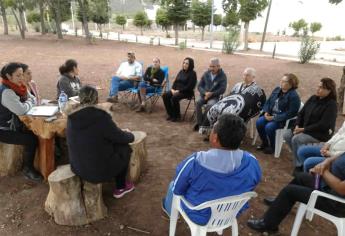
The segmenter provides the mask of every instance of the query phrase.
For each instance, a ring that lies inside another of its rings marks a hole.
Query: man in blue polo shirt
[[[163,200],[163,210],[170,216],[173,193],[177,195],[182,195],[188,201],[195,206],[207,201],[234,195],[238,195],[253,190],[260,181],[261,177],[261,170],[258,162],[253,155],[238,148],[239,147],[246,132],[246,127],[242,119],[232,114],[222,114],[215,124],[211,132],[209,140],[212,148],[207,151],[202,151],[194,153],[178,165],[176,169],[176,175],[174,181],[170,183],[168,191],[166,196]],[[211,210],[207,209],[195,211],[189,209],[183,205],[182,207],[191,220],[198,225],[206,225],[211,215]],[[242,210],[248,207],[246,204]]]

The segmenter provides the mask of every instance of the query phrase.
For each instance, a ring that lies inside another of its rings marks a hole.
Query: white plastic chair
[[[311,195],[309,200],[307,204],[300,203],[295,219],[292,230],[291,235],[292,236],[297,236],[300,227],[304,216],[306,213],[306,218],[310,221],[312,220],[313,216],[314,213],[334,223],[336,226],[338,232],[338,236],[344,236],[345,234],[345,218],[340,218],[324,212],[315,208],[316,201],[319,196],[322,197],[334,200],[345,204],[345,199],[326,193],[316,190],[314,190]]]
[[[236,217],[239,211],[248,200],[258,195],[254,192],[247,192],[240,195],[232,196],[214,200],[203,203],[197,206],[192,206],[188,201],[181,196],[177,195],[174,195],[172,205],[170,220],[170,225],[169,236],[174,236],[175,234],[178,215],[180,213],[188,224],[191,231],[191,236],[206,236],[208,232],[217,232],[220,236],[225,228],[232,227],[232,236],[238,236],[238,228],[237,221]],[[189,209],[194,210],[199,210],[207,208],[211,208],[211,215],[210,219],[206,225],[202,226],[198,225],[191,221],[187,215],[180,206],[182,201]]]
[[[275,143],[275,149],[274,156],[275,158],[279,158],[281,152],[282,146],[284,142],[283,136],[285,132],[289,129],[290,122],[291,122],[297,119],[297,116],[294,117],[287,120],[286,121],[284,127],[276,130]],[[256,130],[255,135],[252,144],[253,145],[255,145],[258,135],[258,132]],[[304,105],[302,101],[299,108],[299,112],[302,109]]]

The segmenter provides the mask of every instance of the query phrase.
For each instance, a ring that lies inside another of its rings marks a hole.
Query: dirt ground
[[[108,210],[108,217],[104,219],[85,226],[77,227],[58,226],[44,210],[43,206],[49,187],[46,183],[33,183],[24,179],[21,174],[10,177],[0,177],[0,235],[146,235],[133,231],[125,226],[131,226],[148,232],[152,235],[168,235],[169,222],[163,218],[160,207],[161,198],[165,195],[167,186],[173,177],[176,165],[187,156],[195,151],[208,149],[209,145],[196,133],[192,131],[192,125],[188,122],[173,123],[166,121],[162,101],[159,101],[153,113],[138,114],[124,105],[118,105],[115,110],[115,117],[120,127],[144,131],[148,133],[147,143],[148,157],[145,169],[135,191],[118,200],[112,197],[112,184],[104,184],[104,200]],[[62,41],[57,41],[54,36],[32,36],[23,41],[13,36],[5,37],[0,35],[0,62],[1,66],[10,61],[21,61],[31,66],[34,79],[37,83],[44,98],[54,99],[56,95],[56,85],[59,67],[66,59],[73,58],[79,62],[80,75],[83,82],[100,86],[101,101],[105,101],[108,91],[109,81],[120,62],[125,59],[127,50],[136,51],[137,59],[144,62],[145,67],[150,64],[154,56],[159,56],[163,65],[169,65],[171,80],[180,68],[184,57],[191,56],[195,59],[196,70],[199,77],[207,67],[209,59],[214,56],[221,58],[222,66],[228,76],[228,89],[241,80],[241,74],[246,66],[257,68],[257,81],[265,90],[268,95],[277,84],[284,73],[291,72],[297,74],[300,79],[299,93],[304,101],[314,92],[320,78],[327,76],[335,79],[338,84],[343,70],[339,67],[313,64],[302,65],[295,62],[266,58],[221,54],[216,52],[200,51],[190,49],[180,50],[173,48],[107,41],[98,41],[93,45],[86,45],[83,40],[69,37]],[[259,196],[251,202],[251,208],[239,217],[239,235],[260,235],[246,228],[247,218],[261,216],[266,208],[261,202],[265,196],[274,195],[291,179],[292,165],[291,153],[284,147],[280,159],[257,152],[252,145],[249,137],[244,140],[242,149],[252,152],[258,159],[263,171],[263,178],[256,190]],[[311,223],[303,222],[300,235],[336,235],[336,227],[316,216]],[[282,223],[280,227],[281,235],[290,235],[296,209]],[[180,222],[177,227],[177,235],[190,235],[188,225]],[[338,117],[338,128],[344,119]],[[184,100],[182,107],[187,104]],[[230,234],[228,229],[225,234]]]

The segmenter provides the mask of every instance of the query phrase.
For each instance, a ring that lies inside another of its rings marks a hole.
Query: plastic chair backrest
[[[236,217],[238,213],[247,201],[248,201],[252,198],[258,195],[254,192],[247,192],[242,194],[223,198],[210,201],[203,203],[195,207],[189,207],[191,204],[186,204],[186,200],[181,199],[187,206],[188,208],[195,210],[199,210],[207,208],[211,208],[211,216],[206,227],[209,232],[213,231],[217,231],[228,227],[232,224],[233,220],[237,218]]]

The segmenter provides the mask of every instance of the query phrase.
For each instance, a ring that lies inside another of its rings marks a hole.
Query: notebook
[[[36,107],[32,107],[26,114],[26,115],[39,116],[51,116],[55,115],[58,111],[58,106],[34,106]]]

